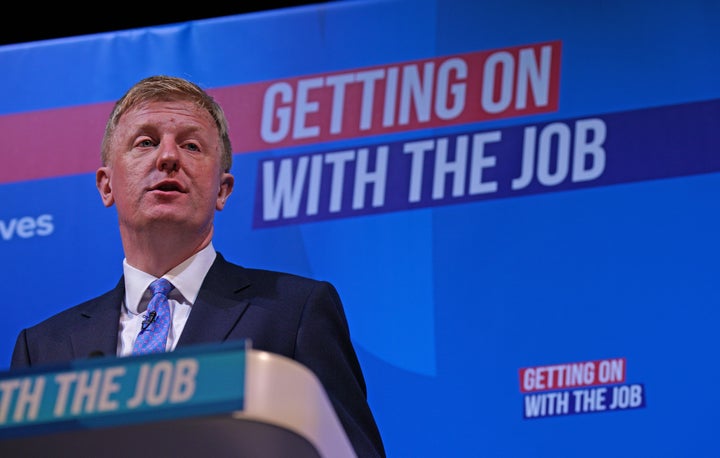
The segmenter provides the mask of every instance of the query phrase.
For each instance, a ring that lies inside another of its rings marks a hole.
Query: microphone
[[[93,350],[95,351],[91,351],[88,355],[89,358],[94,358],[106,356],[103,354],[105,353],[100,350]]]
[[[155,321],[157,317],[157,313],[155,311],[151,311],[145,318],[143,322],[142,321],[141,332],[142,332],[146,331],[151,324]]]

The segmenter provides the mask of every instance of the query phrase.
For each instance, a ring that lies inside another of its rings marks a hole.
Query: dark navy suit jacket
[[[246,268],[227,262],[219,252],[201,287],[177,346],[181,347],[204,343],[216,343],[239,339],[250,339],[252,348],[278,354],[294,359],[314,372],[322,383],[349,438],[359,457],[385,456],[382,440],[367,401],[365,381],[350,338],[348,325],[341,301],[335,288],[329,283],[284,273]],[[120,307],[126,293],[122,277],[115,288],[102,295],[63,311],[34,326],[20,331],[12,356],[11,369],[41,364],[65,362],[98,354],[115,355],[119,331]]]

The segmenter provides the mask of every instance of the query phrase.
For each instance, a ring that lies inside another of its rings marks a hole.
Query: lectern
[[[115,357],[92,358],[61,365],[0,373],[0,457],[123,457],[167,457],[340,458],[356,456],[320,382],[310,370],[295,361],[279,355],[253,349],[248,341],[219,345],[196,346],[168,353],[119,358]]]

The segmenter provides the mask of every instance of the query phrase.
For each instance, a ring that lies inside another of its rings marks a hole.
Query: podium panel
[[[47,457],[103,456],[108,458],[133,456],[216,457],[299,458],[356,457],[349,441],[320,383],[312,372],[297,362],[275,354],[254,350],[246,342],[221,345],[202,346],[161,354],[122,358],[108,357],[73,362],[66,365],[3,373],[0,377],[0,456]]]

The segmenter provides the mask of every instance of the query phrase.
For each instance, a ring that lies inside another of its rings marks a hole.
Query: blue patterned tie
[[[138,355],[152,353],[164,352],[166,347],[166,342],[171,320],[169,304],[167,294],[173,289],[173,285],[166,279],[160,278],[151,283],[149,287],[153,295],[149,303],[142,328],[136,339],[133,349],[133,355]]]

